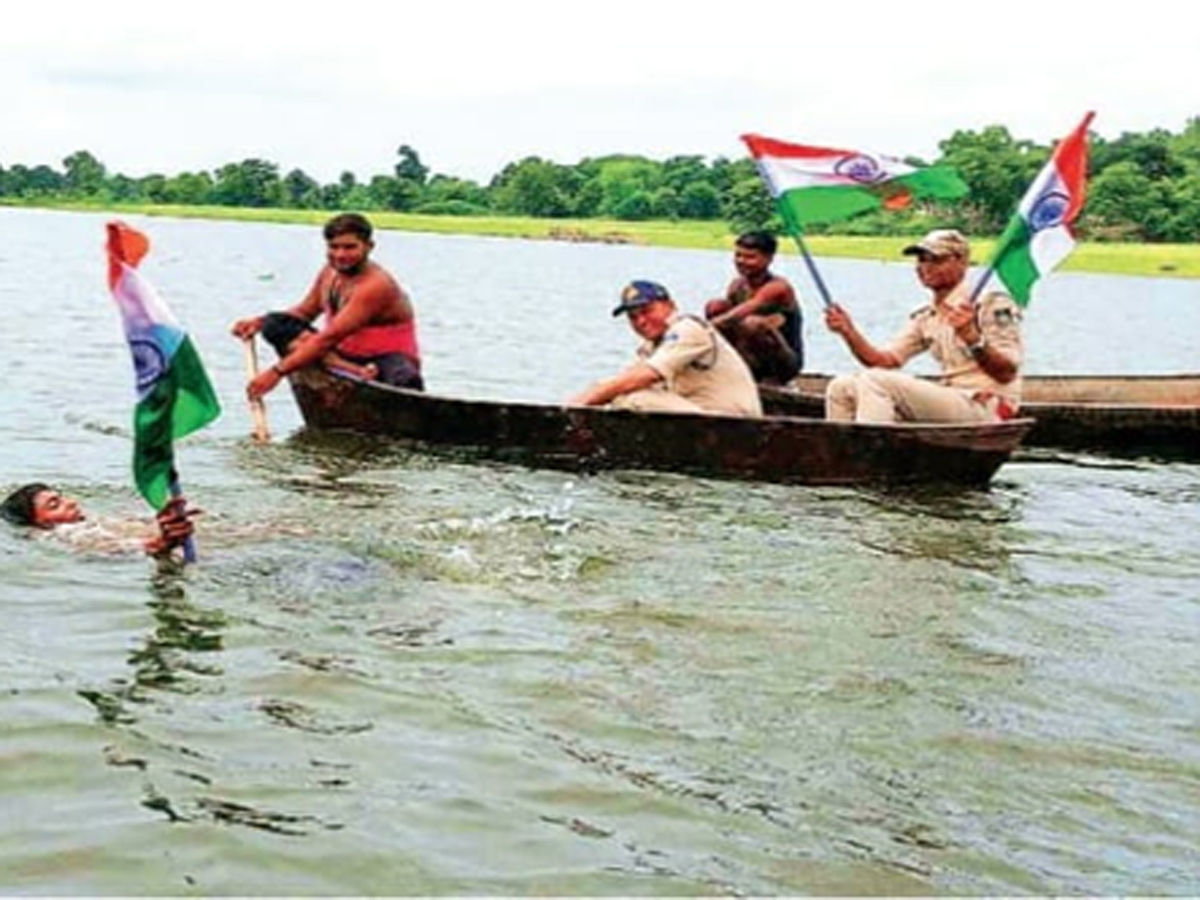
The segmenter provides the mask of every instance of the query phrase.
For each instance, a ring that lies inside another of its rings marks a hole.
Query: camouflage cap
[[[902,252],[907,255],[927,254],[935,257],[958,256],[966,259],[969,255],[969,245],[967,240],[958,229],[935,229],[926,234],[921,240],[904,248]]]

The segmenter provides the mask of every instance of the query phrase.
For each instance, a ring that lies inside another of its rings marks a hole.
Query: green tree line
[[[228,163],[215,170],[134,177],[112,172],[90,152],[82,149],[62,159],[61,166],[0,164],[0,202],[35,203],[64,202],[205,205],[371,211],[378,210],[454,215],[514,215],[552,218],[681,219],[726,221],[734,231],[752,227],[780,228],[771,202],[751,160],[681,154],[661,161],[635,155],[610,155],[564,164],[532,156],[508,164],[486,184],[432,172],[412,146],[400,145],[391,169],[363,181],[347,170],[335,182],[323,184],[298,168],[282,173],[277,163],[257,158]],[[1200,241],[1200,117],[1193,117],[1178,134],[1161,128],[1108,140],[1092,134],[1090,145],[1088,206],[1079,228],[1091,240],[1162,242]],[[1052,147],[1014,138],[1005,126],[991,125],[978,131],[960,130],[939,143],[940,156],[933,160],[908,159],[915,164],[943,163],[955,166],[970,188],[969,196],[955,203],[922,205],[899,214],[879,212],[815,230],[848,234],[907,234],[932,222],[960,227],[973,234],[994,234],[1003,227],[1029,183],[1048,158]]]

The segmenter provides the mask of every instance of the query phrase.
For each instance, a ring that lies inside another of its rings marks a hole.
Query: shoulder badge
[[[991,292],[986,296],[985,301],[988,308],[996,325],[1001,326],[1010,326],[1021,319],[1020,309],[1008,294],[1000,292]]]

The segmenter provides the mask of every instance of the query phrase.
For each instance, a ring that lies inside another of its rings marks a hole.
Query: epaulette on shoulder
[[[922,316],[932,314],[934,311],[932,304],[927,304],[918,308],[911,312],[909,318],[912,319],[916,319]]]

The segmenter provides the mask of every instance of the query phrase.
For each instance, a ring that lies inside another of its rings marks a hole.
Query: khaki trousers
[[[873,368],[850,375],[840,376],[831,381],[826,392],[826,418],[831,421],[870,423],[889,423],[903,421],[944,423],[996,422],[1000,419],[989,406],[972,400],[970,392],[937,384],[894,370]]]
[[[649,388],[621,395],[613,399],[610,404],[612,408],[657,412],[675,412],[698,413],[706,412],[701,407],[679,395],[660,388]]]

